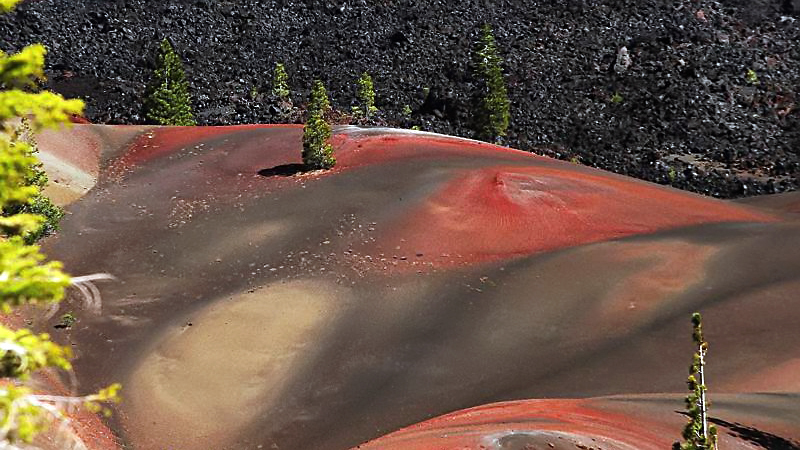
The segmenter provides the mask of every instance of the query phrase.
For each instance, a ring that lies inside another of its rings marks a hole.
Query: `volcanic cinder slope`
[[[333,138],[339,164],[332,172],[298,172],[302,129],[295,126],[261,126],[170,128],[79,125],[67,132],[42,137],[41,146],[50,170],[61,168],[60,190],[74,192],[61,233],[46,242],[46,251],[74,273],[110,272],[119,280],[101,284],[102,311],[90,311],[75,300],[64,305],[81,319],[68,337],[77,345],[77,376],[87,390],[121,380],[126,394],[112,425],[129,449],[228,448],[346,449],[372,440],[365,448],[575,448],[665,448],[680,435],[685,372],[692,352],[689,315],[697,310],[704,312],[710,349],[708,371],[716,421],[726,448],[796,448],[800,434],[800,298],[800,227],[796,196],[745,204],[719,201],[580,166],[486,144],[424,133],[339,128]],[[70,177],[90,183],[75,188]],[[426,423],[429,418],[473,407]]]

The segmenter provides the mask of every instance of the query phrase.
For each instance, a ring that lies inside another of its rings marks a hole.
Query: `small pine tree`
[[[327,92],[321,81],[317,80],[313,86],[308,109],[309,117],[304,127],[302,156],[304,165],[311,170],[330,169],[336,164],[332,146],[328,142],[332,133],[332,128],[325,118],[326,113],[330,110],[330,104]]]
[[[192,109],[188,83],[182,62],[169,41],[165,39],[161,42],[152,81],[147,91],[144,104],[145,108],[145,116],[149,122],[161,125],[175,125],[190,126],[196,124]]]
[[[323,118],[318,114],[314,114],[309,119],[305,125],[303,139],[303,161],[307,168],[311,170],[328,169],[332,168],[336,163],[331,144],[327,142],[331,138],[332,130],[331,125]]]
[[[477,95],[476,131],[479,138],[489,141],[495,141],[506,134],[510,119],[510,103],[501,66],[502,62],[490,24],[485,24],[481,30],[481,35],[474,51],[474,74],[479,83],[479,89]]]
[[[682,434],[684,442],[676,442],[672,445],[674,450],[717,450],[717,428],[708,424],[708,402],[706,393],[707,389],[705,382],[705,358],[709,344],[704,339],[702,327],[702,316],[696,312],[692,316],[693,332],[693,340],[698,349],[694,355],[692,364],[689,369],[689,375],[687,383],[690,393],[685,400],[689,417],[689,420]]]
[[[275,66],[273,73],[272,88],[272,94],[274,97],[283,101],[290,102],[290,92],[288,84],[288,76],[283,64],[277,63]]]
[[[370,118],[371,114],[377,112],[377,108],[375,106],[375,94],[373,80],[368,72],[364,72],[358,80],[358,88],[357,95],[363,108],[363,113],[366,119]]]

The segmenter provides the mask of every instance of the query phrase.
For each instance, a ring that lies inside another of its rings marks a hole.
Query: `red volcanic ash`
[[[88,450],[117,450],[121,448],[114,433],[103,423],[99,416],[81,407],[67,414],[69,421],[69,432],[73,433]],[[65,387],[57,375],[50,372],[41,372],[36,375],[36,380],[44,394],[64,396],[72,395]],[[54,445],[63,445],[63,437],[58,437],[57,424],[51,424],[50,428],[43,433],[37,440],[45,442],[50,442]]]
[[[495,403],[454,412],[407,427],[356,447],[361,450],[500,449],[555,449],[653,450],[669,448],[673,442],[679,440],[687,418],[678,411],[683,399],[677,395],[628,396],[581,399],[525,400]],[[734,397],[719,399],[726,405],[717,409],[713,419],[719,428],[720,448],[741,450],[754,448],[753,443],[765,448],[796,448],[791,438],[797,431],[794,420],[777,412],[785,408],[790,400],[772,397],[768,400],[775,409],[771,418],[754,417],[752,411],[755,404],[761,404],[767,397]],[[771,431],[777,431],[787,436],[774,435]]]
[[[530,153],[477,141],[432,134],[421,135],[400,133],[384,135],[363,134],[353,136],[346,134],[338,134],[333,137],[332,143],[336,151],[337,167],[353,167],[371,164],[377,164],[400,160],[421,159],[449,159],[455,157],[474,159],[487,158],[494,162],[501,161],[530,163],[536,160],[552,160]]]
[[[456,256],[465,261],[484,261],[534,253],[690,225],[721,222],[764,222],[776,220],[772,215],[736,205],[608,174],[580,169],[565,163],[563,168],[527,166],[499,166],[463,171],[414,211],[389,234],[388,242],[382,242],[386,249],[399,246],[435,257]]]
[[[214,138],[221,138],[235,135],[239,131],[269,128],[298,128],[302,126],[282,125],[238,125],[236,126],[212,127],[156,127],[143,133],[131,143],[126,153],[115,160],[108,170],[109,174],[118,174],[151,160],[174,153],[187,146],[195,144],[207,143]],[[297,149],[298,158],[301,150]]]
[[[442,416],[411,426],[357,447],[362,450],[381,449],[425,450],[438,449],[540,448],[549,449],[600,448],[611,450],[646,449],[668,449],[679,431],[678,427],[668,427],[645,418],[626,415],[597,408],[592,400],[527,400],[497,403],[464,410]]]

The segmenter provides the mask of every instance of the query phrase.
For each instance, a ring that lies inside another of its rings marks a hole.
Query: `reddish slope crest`
[[[536,400],[501,402],[458,411],[413,425],[357,447],[358,450],[421,450],[444,449],[521,450],[536,449],[661,450],[669,448],[679,438],[673,434],[686,420],[679,412],[682,402],[678,396],[657,396],[617,397],[582,399]],[[720,430],[719,448],[739,450],[758,448],[787,449],[799,448],[794,441],[773,432],[784,433],[795,426],[787,418],[800,412],[791,398],[774,400],[766,399],[773,409],[784,414],[782,419],[758,420],[758,427],[742,426],[737,420],[750,415],[748,409],[765,400],[755,395],[738,397],[720,396],[721,418],[712,410],[711,420]]]
[[[433,168],[441,168],[441,187],[411,208],[383,237],[378,246],[386,250],[402,248],[420,255],[420,261],[445,265],[495,260],[668,229],[707,223],[730,222],[767,222],[777,220],[772,214],[592,169],[481,142],[424,133],[403,133],[396,130],[364,130],[345,128],[334,138],[339,166],[325,176],[377,165],[389,168],[399,163],[426,164]],[[200,150],[205,146],[227,147],[217,161],[235,149],[222,165],[228,169],[224,174],[208,168],[202,176],[218,178],[221,183],[233,175],[299,163],[299,126],[246,125],[225,127],[170,127],[145,129],[128,146],[124,153],[111,159],[104,172],[107,177],[116,178],[162,158],[180,156],[193,149]],[[297,137],[272,140],[270,131],[295,130]]]
[[[480,167],[460,167],[455,162],[442,186],[392,228],[380,245],[388,249],[407,247],[428,258],[452,260],[451,255],[466,263],[501,259],[674,228],[709,223],[736,222],[769,222],[778,220],[772,214],[590,168],[480,142],[420,133],[403,134],[394,130],[388,135],[381,135],[379,129],[365,132],[350,132],[338,136],[338,158],[345,168],[412,160],[423,161],[435,166],[437,162],[447,160],[452,162],[467,159],[481,162]]]

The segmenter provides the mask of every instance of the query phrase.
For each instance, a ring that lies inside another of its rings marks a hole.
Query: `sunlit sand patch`
[[[591,316],[592,323],[604,323],[607,329],[617,332],[625,326],[647,320],[665,302],[702,282],[706,274],[706,264],[720,251],[718,247],[692,243],[680,240],[661,240],[661,241],[638,243],[625,242],[602,244],[609,248],[615,265],[633,264],[637,266],[635,270],[621,281],[597,303],[597,308]]]
[[[336,319],[343,306],[343,295],[335,285],[320,281],[296,281],[284,284],[277,284],[214,303],[193,316],[191,325],[177,326],[164,333],[150,354],[146,356],[126,384],[126,427],[136,449],[193,448],[216,448],[253,421],[258,414],[271,408],[283,389],[316,353],[330,323]]]
[[[36,140],[39,151],[37,155],[50,179],[50,182],[43,192],[58,205],[67,205],[79,199],[97,184],[100,171],[101,159],[126,147],[124,145],[148,127],[128,126],[107,127],[100,125],[74,125],[67,129],[45,130],[37,134]]]
[[[90,173],[64,160],[53,154],[39,152],[38,156],[51,182],[45,187],[44,192],[47,195],[55,202],[61,205],[65,205],[75,201],[81,197],[93,187],[97,181],[97,173]]]

